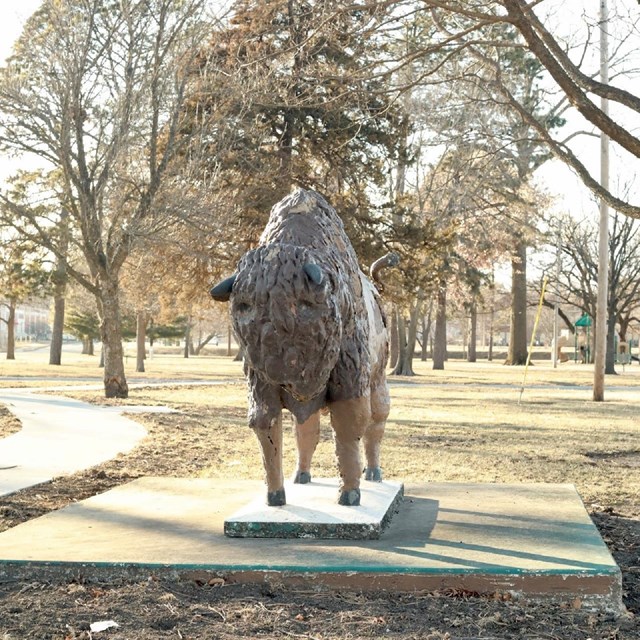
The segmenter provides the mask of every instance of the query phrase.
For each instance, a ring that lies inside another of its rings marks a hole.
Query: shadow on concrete
[[[155,484],[138,489],[114,490],[0,534],[0,564],[24,560],[61,564],[96,563],[113,566],[131,564],[197,568],[222,571],[251,570],[286,570],[302,572],[362,571],[375,573],[464,574],[475,572],[496,575],[542,573],[557,575],[575,574],[584,575],[611,573],[615,567],[602,552],[604,546],[593,524],[563,520],[561,514],[539,518],[442,507],[440,500],[410,495],[405,500],[379,540],[346,540],[259,538],[230,538],[223,535],[224,516],[245,499],[250,500],[256,494],[243,488],[232,494],[231,484],[217,494],[210,492],[211,482],[199,479],[172,485],[170,479],[156,479]],[[42,545],[27,544],[26,539],[43,541]]]

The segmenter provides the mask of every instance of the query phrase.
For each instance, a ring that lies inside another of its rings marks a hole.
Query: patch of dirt
[[[640,468],[640,451],[619,451],[617,452],[588,452],[584,455],[590,459],[596,461],[606,461],[627,468]]]
[[[150,576],[146,581],[42,583],[22,583],[0,578],[0,640],[35,638],[46,640],[153,640],[169,638],[177,640],[251,638],[357,639],[385,637],[410,640],[535,639],[580,640],[629,640],[640,638],[640,521],[605,507],[595,507],[592,516],[624,575],[624,600],[630,615],[617,618],[610,615],[588,611],[578,601],[572,606],[530,604],[462,592],[445,592],[408,594],[356,592],[310,591],[249,585],[178,583]],[[181,415],[155,414],[140,416],[150,434],[133,452],[73,476],[62,477],[0,499],[0,531],[145,475],[198,476],[218,460],[221,465],[226,453],[220,450],[219,434],[212,427],[214,407],[201,407]],[[120,625],[99,633],[90,631],[90,624],[107,619]],[[231,426],[244,423],[244,412],[232,410],[225,418]]]
[[[627,618],[616,621],[610,616],[590,613],[568,607],[518,605],[460,594],[426,593],[410,594],[296,591],[260,586],[221,585],[215,586],[157,581],[151,577],[145,582],[116,584],[56,584],[0,585],[0,629],[7,639],[33,637],[52,640],[91,640],[90,625],[96,621],[111,620],[120,625],[94,637],[115,640],[138,640],[215,638],[222,640],[249,638],[361,639],[386,637],[410,640],[469,640],[477,638],[584,640],[588,638],[610,640],[634,637],[633,621]]]
[[[0,405],[0,438],[4,438],[21,430],[21,424],[18,418],[13,415],[4,405]]]
[[[592,518],[615,560],[622,571],[623,581],[623,600],[628,610],[640,618],[640,520],[627,517],[609,508],[601,508],[591,513]],[[640,637],[640,625],[637,638]]]

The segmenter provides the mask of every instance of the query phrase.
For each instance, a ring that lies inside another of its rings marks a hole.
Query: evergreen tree
[[[367,69],[382,51],[375,32],[378,16],[364,9],[348,8],[336,0],[315,1],[287,0],[238,0],[227,29],[217,31],[202,54],[201,65],[190,104],[191,126],[185,130],[211,150],[202,154],[211,164],[209,171],[218,177],[213,186],[229,194],[225,232],[251,244],[263,228],[270,207],[296,185],[320,190],[342,215],[353,240],[361,248],[376,246],[366,260],[379,256],[381,243],[373,241],[374,230],[355,221],[359,214],[369,218],[372,192],[385,186],[385,161],[396,152],[396,110],[383,79],[372,78]],[[204,123],[205,131],[197,128]]]
[[[31,243],[18,238],[7,235],[7,230],[2,230],[3,239],[0,248],[0,297],[1,303],[7,310],[7,317],[0,319],[7,325],[7,359],[15,359],[15,326],[17,306],[30,298],[43,297],[47,292],[49,275],[44,266],[44,259],[42,253]]]

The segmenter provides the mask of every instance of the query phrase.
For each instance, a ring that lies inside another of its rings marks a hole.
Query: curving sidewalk
[[[21,431],[0,440],[0,497],[27,487],[42,483],[61,475],[71,474],[98,464],[131,450],[146,434],[145,428],[140,424],[122,415],[122,413],[149,412],[172,412],[168,407],[101,407],[68,398],[40,394],[31,389],[0,389],[0,400],[22,423]]]

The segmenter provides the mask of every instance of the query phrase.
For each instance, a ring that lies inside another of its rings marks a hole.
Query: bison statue
[[[218,301],[230,301],[234,331],[244,351],[249,400],[248,420],[260,443],[266,475],[268,505],[277,506],[286,504],[282,459],[282,409],[286,408],[294,417],[299,460],[293,482],[308,483],[311,479],[311,460],[319,439],[321,410],[328,409],[334,434],[337,460],[341,482],[338,502],[343,505],[360,505],[361,440],[366,457],[365,480],[381,482],[380,446],[390,405],[385,373],[388,350],[387,332],[376,289],[360,270],[355,253],[337,213],[318,192],[298,189],[273,207],[258,246],[244,255],[239,262],[236,273],[210,289],[211,296]],[[394,253],[385,264],[393,264],[398,260]]]

